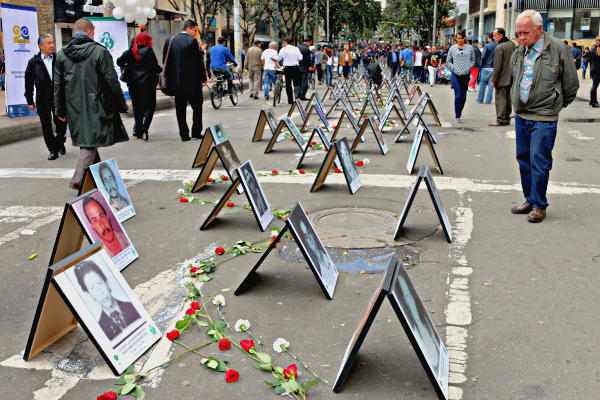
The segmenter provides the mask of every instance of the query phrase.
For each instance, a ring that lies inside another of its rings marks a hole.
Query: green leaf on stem
[[[224,372],[228,369],[227,362],[222,360],[218,360],[219,365],[218,366],[216,369],[216,371],[220,372]]]
[[[125,379],[124,375],[121,375],[117,380],[115,383],[115,385],[121,385],[121,386],[126,384],[127,383]]]
[[[253,366],[256,368],[263,371],[267,372],[271,372],[273,369],[272,364],[270,363],[262,363],[258,362]]]
[[[175,328],[180,331],[181,331],[187,328],[189,324],[189,319],[188,317],[188,321],[182,320],[177,321],[175,325]]]
[[[269,365],[272,361],[272,360],[271,356],[265,353],[263,353],[257,352],[256,354],[257,358],[263,363],[266,364],[268,363]]]
[[[125,395],[129,393],[135,389],[136,387],[137,386],[133,383],[128,383],[122,387],[121,392],[122,395]]]
[[[209,368],[214,369],[216,369],[219,365],[218,361],[214,360],[216,359],[212,359],[206,364]]]
[[[141,386],[140,385],[136,385],[135,392],[136,400],[144,400],[145,398],[145,394]]]
[[[135,375],[129,374],[125,374],[124,377],[124,379],[127,384],[136,382],[135,381]]]
[[[319,383],[319,381],[317,380],[311,380],[313,381],[309,381],[302,384],[302,386],[305,392],[308,392],[311,387]]]
[[[276,394],[278,395],[282,395],[282,394],[286,393],[286,390],[281,386],[276,386],[274,389]]]
[[[223,330],[227,325],[228,324],[224,321],[220,320],[215,322],[215,328],[218,330]]]
[[[281,387],[286,390],[284,391],[287,393],[292,393],[297,392],[300,388],[299,384],[294,380],[290,380],[281,384]]]
[[[199,326],[204,327],[208,327],[209,325],[210,324],[206,321],[202,319],[197,319],[196,321]]]

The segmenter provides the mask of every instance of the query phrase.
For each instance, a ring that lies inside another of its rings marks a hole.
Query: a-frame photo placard
[[[52,274],[52,284],[97,349],[114,374],[120,375],[161,338],[162,334],[108,255],[105,249],[92,247],[89,251],[78,252],[76,259],[65,261],[50,267]]]
[[[391,102],[387,104],[385,111],[379,121],[379,128],[382,132],[383,131],[388,120],[391,116],[393,110],[394,111],[399,120],[402,124],[403,126],[405,125],[405,121],[401,111],[400,112],[394,103],[395,102]]]
[[[276,239],[272,240],[270,245],[235,291],[234,294],[238,295],[242,294],[256,284],[258,275],[256,271],[281,239],[285,237],[286,232],[289,231],[297,244],[327,299],[332,300],[339,274],[335,265],[321,241],[301,204],[297,203],[285,222],[285,226],[279,233]]]
[[[359,174],[350,152],[346,138],[342,138],[332,143],[322,164],[317,174],[310,192],[315,192],[324,185],[324,184],[337,156],[343,170],[345,179],[349,190],[351,194],[356,193],[362,185],[360,181]]]
[[[191,189],[191,193],[195,193],[199,191],[209,183],[209,179],[219,159],[220,160],[230,178],[234,175],[235,170],[241,163],[230,141],[228,140],[213,147],[210,152],[208,157]],[[242,193],[243,189],[244,188],[238,187],[238,193]]]
[[[425,133],[423,125],[419,125],[419,127],[416,132],[406,166],[408,173],[412,175],[416,161],[418,157],[423,139],[425,139],[431,155],[433,161],[439,173],[443,176],[443,171],[436,152],[430,137],[428,134],[423,134]]]
[[[364,120],[359,132],[353,141],[350,150],[353,154],[357,150],[359,143],[365,141],[364,136],[367,129],[370,128],[373,133],[383,155],[387,154],[389,150],[382,133],[376,120],[375,121],[375,116],[370,116]]]
[[[216,219],[218,215],[240,184],[242,185],[248,201],[251,207],[252,212],[261,231],[265,231],[273,219],[273,215],[262,187],[259,181],[250,159],[236,169],[237,178],[232,183],[201,226],[199,230],[206,230]]]
[[[264,108],[260,110],[260,111],[258,120],[255,129],[253,136],[252,142],[257,142],[262,140],[263,135],[265,127],[268,126],[270,130],[272,135],[274,135],[278,124],[277,120],[274,116],[272,108]]]
[[[110,206],[117,218],[121,223],[136,215],[135,210],[115,159],[111,159],[90,165],[86,170],[86,174],[91,174],[95,187],[99,189],[107,200]],[[88,191],[93,189],[91,186]]]
[[[309,98],[307,103],[305,107],[306,110],[310,110],[311,106],[313,103],[322,105],[321,97],[317,91],[314,91]]]
[[[308,144],[313,143],[315,136],[318,136],[325,150],[327,150],[330,148],[331,144],[325,133],[320,126],[316,126],[313,130],[307,142],[308,143],[297,165],[296,169],[301,169],[305,157],[309,150],[313,147]],[[337,165],[337,160],[336,163]]]
[[[275,133],[270,140],[265,150],[265,154],[270,153],[273,149],[276,143],[280,141],[279,139],[283,134],[285,137],[284,131],[285,127],[289,131],[294,141],[300,149],[300,151],[304,151],[307,144],[305,140],[297,126],[291,118],[292,117],[285,117],[281,119],[275,131]]]
[[[452,243],[452,228],[447,214],[443,206],[438,192],[431,175],[427,166],[421,166],[417,179],[410,191],[410,192],[400,216],[397,227],[394,234],[394,240],[397,240],[404,232],[404,224],[405,222],[417,192],[422,181],[425,180],[428,191],[434,205],[435,210],[443,230],[445,236],[448,243]]]
[[[216,124],[206,128],[197,152],[192,164],[192,168],[200,168],[207,161],[210,151],[214,145],[216,145],[228,140],[228,138],[222,125],[220,124]]]
[[[306,110],[301,99],[295,99],[288,112],[288,117],[292,118],[294,109],[297,109],[302,121],[302,126],[301,130],[304,131],[304,128],[306,124],[308,115]]]
[[[416,112],[411,115],[411,116],[406,122],[403,127],[397,135],[394,142],[398,143],[402,142],[402,139],[407,136],[411,133],[409,128],[411,124],[416,127],[422,126],[432,142],[432,143],[437,144],[437,139],[433,132],[429,128],[426,122],[420,113]]]
[[[355,363],[362,345],[385,299],[388,299],[425,371],[434,389],[439,400],[448,400],[449,355],[446,347],[440,337],[432,320],[414,286],[404,266],[394,256],[389,259],[386,273],[380,284],[375,291],[348,345],[333,387],[333,392],[340,393]]]
[[[408,97],[405,101],[405,105],[410,105],[415,97],[415,95],[422,96],[422,92],[420,88],[420,86],[415,83],[412,87],[409,93]]]

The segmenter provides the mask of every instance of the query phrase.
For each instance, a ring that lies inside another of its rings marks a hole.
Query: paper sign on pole
[[[25,97],[25,72],[29,59],[39,52],[37,44],[38,35],[37,8],[1,3],[3,41],[5,58],[6,80],[6,94],[7,116],[12,117],[19,117],[36,115],[36,112],[29,109]]]
[[[106,47],[109,51],[113,59],[114,66],[118,76],[120,76],[120,67],[117,66],[116,61],[129,47],[127,24],[124,20],[118,20],[114,18],[106,17],[86,17],[94,24],[95,30],[95,41]],[[121,87],[126,99],[130,99],[128,89],[126,82],[120,81]]]

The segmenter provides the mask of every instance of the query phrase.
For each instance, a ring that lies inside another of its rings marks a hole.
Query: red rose
[[[308,211],[305,211],[305,215],[309,215]]]
[[[337,125],[333,125],[332,127],[333,129],[337,129]]]
[[[356,162],[356,166],[360,167],[364,166],[364,162],[361,160],[360,160]]]
[[[313,145],[314,144],[310,143],[309,142],[308,147],[311,147],[311,149]]]
[[[178,198],[179,202],[187,202],[189,201],[186,197],[182,196]]]
[[[180,334],[179,330],[175,329],[166,334],[166,336],[170,341],[174,341],[176,339],[180,336]]]
[[[272,241],[276,239],[277,237],[277,235],[273,235],[272,237],[271,235],[271,239]]]
[[[201,270],[201,268],[199,267],[193,267],[189,269],[190,274],[191,274],[195,273]]]
[[[190,305],[191,309],[198,310],[201,308],[200,303],[196,301],[193,302],[192,301]]]
[[[283,370],[283,374],[285,379],[295,379],[297,376],[297,366],[294,364],[292,364],[287,367],[287,368]]]
[[[318,144],[316,143],[318,142],[314,141],[312,143],[311,141],[311,146],[314,145]]]
[[[244,351],[249,352],[250,352],[251,349],[255,347],[253,340],[241,340],[240,343],[240,345]]]
[[[186,310],[186,314],[189,315],[195,315],[196,311],[196,309],[192,308],[190,308]]]
[[[390,121],[390,124],[393,125],[396,123],[394,121]]]
[[[226,205],[226,207],[231,208],[232,208],[236,205],[232,202],[227,202]]]
[[[215,254],[218,255],[223,255],[225,253],[225,249],[222,247],[217,247],[215,250]]]
[[[368,118],[368,116],[366,115],[362,115],[362,118]]]
[[[213,178],[209,177],[207,180],[207,182],[212,182],[213,180]]]
[[[226,176],[221,176],[221,178],[223,181],[227,181],[229,178],[229,177],[225,175]]]
[[[273,170],[270,172],[274,175],[276,175],[280,172],[277,170]]]
[[[297,171],[300,173],[298,174],[305,174],[305,170],[301,169]]]
[[[97,400],[115,400],[117,399],[117,395],[115,392],[111,391],[107,392],[105,392],[105,393],[97,397]]]
[[[226,382],[231,383],[236,382],[239,378],[239,372],[233,369],[229,369],[225,371],[225,378]]]
[[[334,170],[335,173],[340,173],[342,170],[339,168],[335,167]]]
[[[220,351],[224,351],[232,349],[231,348],[231,343],[228,339],[224,338],[221,338],[218,342],[218,346]]]
[[[295,138],[291,138],[291,141],[296,142],[296,139]]]
[[[354,109],[355,112],[360,110],[358,109]]]

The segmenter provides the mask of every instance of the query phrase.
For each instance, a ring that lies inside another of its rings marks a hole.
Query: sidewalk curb
[[[36,137],[42,136],[42,130],[38,117],[24,121],[19,121],[16,119],[10,119],[11,123],[6,126],[0,127],[0,146],[25,140]],[[157,99],[156,110],[163,110],[173,108],[175,107],[174,98],[160,95]],[[203,95],[204,101],[210,102],[210,96],[207,88],[203,87]],[[128,103],[129,109],[127,113],[127,117],[133,117],[133,111],[130,100]],[[244,90],[247,90],[249,86],[249,82],[245,80],[243,83]]]

